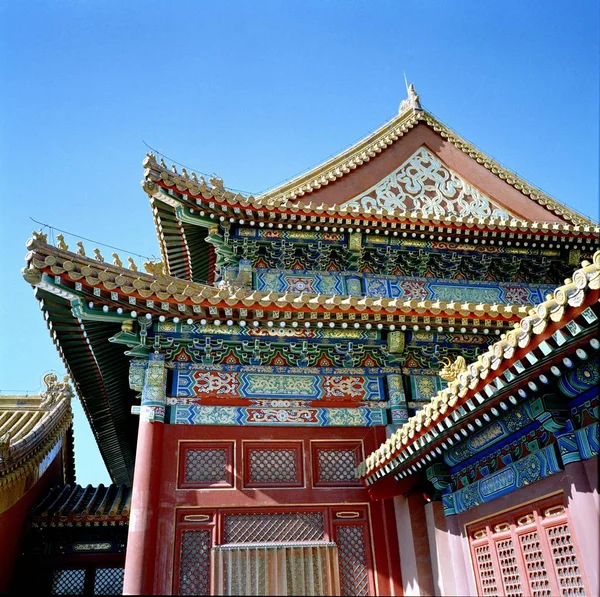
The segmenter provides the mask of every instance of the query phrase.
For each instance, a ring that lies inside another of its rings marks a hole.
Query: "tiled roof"
[[[497,342],[492,345],[452,381],[447,388],[441,391],[363,462],[358,466],[358,475],[370,484],[391,473],[415,464],[420,468],[427,460],[423,456],[432,442],[439,443],[443,437],[456,430],[448,431],[483,403],[490,401],[507,382],[519,376],[525,370],[517,367],[516,375],[507,370],[515,363],[515,354],[522,350],[530,354],[545,342],[543,354],[553,350],[550,341],[560,347],[567,340],[558,330],[569,325],[574,318],[581,315],[588,325],[597,330],[598,320],[597,308],[600,286],[600,251],[596,251],[591,262],[584,261],[579,269],[545,301],[537,305]],[[598,342],[593,336],[590,341],[588,332],[581,336],[591,342],[592,350],[598,350]],[[577,325],[573,328],[575,335],[581,333],[581,326]],[[549,331],[555,332],[547,339]]]
[[[71,424],[72,414],[70,403],[73,393],[67,381],[59,382],[55,374],[49,374],[44,377],[45,389],[38,395],[27,396],[13,395],[0,395],[0,487],[9,484],[32,469],[36,468]]]
[[[380,315],[421,315],[439,317],[471,317],[490,322],[500,319],[507,321],[516,320],[527,312],[528,307],[524,306],[477,303],[360,296],[353,296],[263,291],[241,288],[217,287],[163,275],[152,275],[130,270],[95,260],[56,248],[37,238],[33,238],[28,243],[29,253],[27,257],[28,266],[24,271],[25,278],[35,286],[45,287],[41,277],[43,273],[75,283],[80,289],[93,288],[98,291],[103,290],[107,300],[102,300],[102,292],[94,302],[122,309],[122,312],[137,312],[141,307],[145,312],[163,315],[161,304],[166,302],[175,306],[178,316],[200,321],[204,316],[203,311],[193,306],[210,309],[215,307],[238,310],[231,317],[235,319],[240,318],[239,310],[290,311],[298,313],[313,310],[324,312],[360,315],[362,324],[368,323],[370,319],[380,321]],[[136,301],[131,302],[128,297],[136,297],[140,304],[136,307]],[[69,290],[65,287],[62,294],[69,295]],[[152,303],[152,307],[147,306],[148,301]]]
[[[131,488],[125,485],[113,485],[105,486],[101,484],[97,487],[90,485],[84,487],[74,484],[54,486],[35,507],[30,510],[30,520],[41,526],[93,523],[128,523],[131,504],[132,492]]]
[[[143,187],[150,197],[160,200],[174,208],[180,204],[176,194],[187,196],[198,209],[229,219],[250,218],[263,219],[272,212],[285,213],[291,216],[324,218],[328,222],[354,220],[353,225],[368,225],[369,221],[378,222],[395,222],[401,226],[418,223],[430,227],[456,227],[465,226],[476,229],[542,232],[547,229],[568,233],[597,228],[594,222],[532,186],[516,174],[508,170],[463,139],[425,110],[411,108],[400,113],[376,131],[352,147],[310,171],[259,196],[245,195],[227,190],[219,178],[204,179],[184,170],[180,174],[174,166],[169,170],[163,162],[159,164],[153,154],[148,154],[144,162],[145,171]],[[453,216],[437,218],[412,214],[399,209],[391,211],[357,206],[316,204],[307,199],[312,192],[338,180],[378,155],[420,123],[468,155],[479,164],[522,194],[548,210],[549,220],[561,218],[570,224],[533,222],[515,219],[510,221],[497,218],[480,218]],[[161,193],[161,189],[175,192],[171,196]],[[164,242],[158,221],[159,238]]]
[[[440,218],[409,213],[399,209],[389,210],[339,204],[331,205],[295,202],[279,197],[265,196],[261,197],[247,196],[232,192],[215,183],[196,181],[158,165],[154,155],[148,154],[144,161],[145,171],[144,190],[152,198],[175,207],[186,206],[190,200],[197,210],[221,218],[240,220],[252,219],[269,221],[269,216],[274,213],[284,214],[292,221],[303,221],[307,218],[317,218],[316,222],[368,228],[370,224],[375,225],[393,223],[401,229],[407,229],[414,225],[422,225],[429,229],[438,227],[545,234],[558,233],[568,235],[582,233],[588,235],[598,232],[598,226],[592,221],[561,205],[561,215],[571,223],[549,222],[531,222],[516,218],[509,220],[497,217],[478,218],[471,216],[463,217],[455,215]],[[180,194],[181,198],[162,193],[162,189]],[[195,212],[191,212],[188,219],[193,219]],[[568,219],[566,213],[573,214]]]

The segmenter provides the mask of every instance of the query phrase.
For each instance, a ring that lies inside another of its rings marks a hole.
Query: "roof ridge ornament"
[[[43,376],[43,382],[46,387],[40,394],[41,402],[41,406],[45,408],[49,408],[55,404],[59,399],[63,397],[69,400],[73,398],[74,394],[70,384],[70,379],[68,375],[64,376],[62,381],[58,381],[58,377],[56,373],[50,372]]]
[[[409,110],[421,110],[421,107],[419,95],[415,92],[414,84],[408,84],[407,91],[408,97],[401,102],[399,108],[398,113],[401,114]]]

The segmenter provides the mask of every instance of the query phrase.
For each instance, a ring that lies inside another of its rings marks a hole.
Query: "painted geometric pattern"
[[[148,363],[146,360],[138,359],[134,359],[130,361],[129,372],[129,384],[130,388],[136,391],[141,392],[143,388],[146,374],[146,370]]]
[[[461,464],[450,469],[452,487],[458,490],[486,478],[491,474],[502,470],[508,465],[525,458],[552,444],[557,445],[554,435],[545,429],[537,421],[511,437],[507,440],[493,444],[489,447],[484,448],[478,455]]]
[[[234,336],[260,338],[264,337],[276,339],[321,339],[348,340],[352,339],[361,340],[378,340],[381,334],[377,330],[333,329],[325,327],[321,329],[301,327],[297,328],[289,327],[282,328],[277,326],[271,328],[262,326],[257,328],[249,326],[241,327],[237,325],[227,326],[216,326],[212,324],[203,325],[196,323],[189,324],[185,323],[157,322],[155,326],[155,331],[167,337],[171,336],[178,337],[184,334],[188,336],[204,336],[208,335],[221,336]]]
[[[510,304],[536,304],[543,301],[546,294],[553,291],[554,287],[546,284],[532,285],[524,283],[502,283],[489,281],[483,282],[472,281],[417,278],[412,279],[372,276],[367,274],[364,278],[364,293],[368,296],[377,296],[393,298],[424,300],[437,300],[449,302],[455,301],[462,302]]]
[[[323,514],[319,512],[285,512],[281,513],[229,514],[224,514],[224,543],[304,541],[316,541],[324,539],[324,521]]]
[[[367,427],[387,424],[386,410],[381,408],[358,407],[354,408],[265,408],[186,405],[175,405],[170,407],[170,423],[177,424],[204,425],[258,425],[275,426],[296,425],[323,427]]]
[[[422,146],[396,170],[365,192],[344,204],[348,206],[360,206],[366,209],[398,209],[408,212],[417,212],[423,215],[439,217],[450,215],[484,217],[499,217],[505,219],[510,219],[508,212],[494,204],[490,199],[452,171],[426,148]]]
[[[346,596],[365,596],[369,594],[368,574],[366,556],[366,548],[364,534],[364,529],[360,526],[353,525],[343,526],[339,525],[336,530],[339,553],[340,580],[341,586],[341,595]]]
[[[244,228],[240,227],[234,236],[241,238],[265,239],[269,240],[273,239],[278,240],[282,239],[301,242],[306,241],[332,243],[338,244],[344,241],[344,233],[324,232],[315,231],[275,230],[270,230],[251,228]]]
[[[258,290],[265,291],[300,293],[336,295],[346,295],[346,290],[343,276],[324,273],[290,272],[280,272],[272,270],[258,270],[254,276],[253,287]]]
[[[571,399],[585,392],[590,388],[599,385],[600,377],[600,373],[598,359],[594,358],[579,365],[575,370],[560,378],[558,384],[561,392]]]
[[[322,375],[289,374],[281,375],[245,372],[235,373],[193,370],[185,371],[179,369],[174,390],[177,396],[188,397],[233,399],[246,398],[252,399],[273,398],[309,400],[349,401],[353,402],[385,400],[383,378],[371,376],[338,375],[334,376]]]
[[[296,481],[298,476],[296,456],[296,450],[278,449],[267,450],[263,449],[253,449],[249,451],[249,481],[252,483],[291,483]]]
[[[534,421],[528,404],[519,404],[509,414],[491,423],[479,431],[469,435],[466,439],[454,447],[444,453],[444,460],[449,466],[453,466],[475,456],[483,456],[482,451],[490,447],[497,442],[505,438]]]
[[[600,450],[599,427],[598,422],[596,422],[583,428],[575,431],[575,437],[579,453],[584,461],[598,456]]]
[[[428,346],[429,344],[455,346],[460,345],[469,346],[473,345],[486,346],[497,341],[493,337],[467,333],[451,332],[431,332],[420,331],[416,332],[406,332],[406,344],[412,346]]]
[[[364,295],[374,297],[429,300],[508,304],[536,304],[545,300],[545,295],[554,290],[555,286],[547,284],[531,284],[516,282],[509,283],[489,281],[484,282],[433,278],[408,278],[397,276],[382,276],[370,274],[357,275],[353,274],[313,272],[300,271],[258,270],[254,277],[254,289],[264,292],[325,294],[346,295]]]
[[[411,395],[411,401],[418,402],[427,402],[443,388],[447,384],[437,375],[432,376],[428,375],[410,375]]]
[[[218,371],[243,371],[245,367],[251,367],[252,371],[264,373],[298,373],[298,366],[310,373],[337,374],[344,375],[348,373],[347,369],[357,367],[366,369],[384,367],[387,361],[383,341],[373,345],[349,341],[324,344],[318,341],[286,342],[288,346],[284,348],[277,342],[256,339],[252,342],[218,339],[209,336],[200,341],[186,339],[172,341],[169,347],[165,348],[165,355],[170,367],[178,369],[193,368],[193,364],[203,364],[199,369]],[[264,367],[259,372],[258,367]]]
[[[550,445],[513,463],[498,471],[491,473],[487,476],[451,494],[444,496],[443,502],[447,514],[451,514],[464,512],[476,506],[511,492],[524,486],[547,477],[561,470],[554,445]]]

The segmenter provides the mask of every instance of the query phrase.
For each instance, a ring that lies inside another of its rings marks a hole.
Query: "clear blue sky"
[[[187,166],[221,176],[229,187],[258,193],[344,149],[391,117],[405,95],[404,71],[416,87],[425,108],[477,146],[548,193],[589,216],[598,219],[599,8],[596,0],[552,2],[544,1],[329,0],[212,1],[63,0],[19,2],[0,0],[0,149],[3,168],[0,192],[1,317],[0,391],[39,391],[42,375],[49,370],[64,371],[30,288],[21,277],[26,240],[35,227],[30,217],[82,236],[146,255],[159,254],[148,200],[140,188],[145,142]],[[76,476],[82,485],[109,481],[79,404],[75,404]]]

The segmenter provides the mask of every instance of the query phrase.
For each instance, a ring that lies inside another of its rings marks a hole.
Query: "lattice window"
[[[296,451],[292,449],[266,450],[249,450],[249,483],[290,483],[296,481],[297,476],[296,461]]]
[[[497,595],[498,592],[490,548],[488,544],[484,544],[475,548],[475,562],[480,582],[483,595]]]
[[[340,574],[341,595],[346,596],[364,596],[369,595],[369,581],[367,563],[366,545],[363,526],[354,525],[338,525],[336,528]]]
[[[209,449],[191,449],[186,451],[185,472],[184,482],[194,484],[214,484],[227,481],[228,450],[225,448],[213,448]]]
[[[480,522],[469,531],[469,536],[477,580],[480,592],[487,594],[519,595],[527,592],[533,597],[561,595],[568,596],[585,595],[585,573],[578,563],[576,546],[569,530],[567,510],[560,496],[542,499],[536,503],[516,508],[499,516],[491,517],[486,523]]]
[[[181,556],[179,586],[179,593],[182,595],[209,595],[210,587],[210,566],[211,530],[191,530],[182,532],[181,549]]]
[[[318,449],[318,483],[345,482],[352,484],[357,484],[356,468],[358,464],[356,450],[346,449]]]
[[[517,561],[512,539],[508,538],[497,542],[496,545],[502,578],[505,596],[510,597],[522,595],[523,591],[522,589]]]
[[[528,580],[530,587],[532,597],[552,596],[550,580],[546,568],[537,530],[523,534],[520,537],[521,547],[528,575]]]
[[[192,489],[205,487],[218,488],[228,488],[233,487],[233,464],[234,442],[184,442],[181,449],[179,469],[179,487]]]
[[[298,442],[292,442],[284,444],[252,445],[246,443],[244,447],[245,453],[244,457],[245,465],[245,487],[274,487],[278,486],[289,487],[299,487],[303,485],[302,443]]]
[[[98,568],[95,573],[94,586],[94,595],[121,595],[123,591],[124,568],[120,567],[118,568]]]
[[[546,531],[549,544],[554,562],[555,569],[562,595],[567,596],[585,595],[583,583],[568,524],[564,523],[557,526],[547,528]]]
[[[55,570],[53,573],[51,594],[55,595],[82,595],[84,590],[85,577],[86,573],[85,569],[64,569],[60,570]]]
[[[291,512],[288,513],[224,514],[224,543],[233,543],[262,542],[279,541],[316,541],[324,539],[324,518],[321,512]]]

